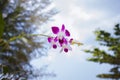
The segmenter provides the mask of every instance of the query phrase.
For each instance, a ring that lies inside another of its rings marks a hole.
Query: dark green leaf
[[[9,72],[9,67],[7,66],[3,66],[3,73],[5,74]]]
[[[4,29],[4,20],[2,16],[2,13],[0,11],[0,37],[2,37]]]

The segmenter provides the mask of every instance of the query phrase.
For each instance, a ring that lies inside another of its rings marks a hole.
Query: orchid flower
[[[56,36],[60,44],[61,47],[63,43],[64,43],[65,39],[65,37],[69,37],[70,36],[70,32],[66,29],[65,28],[64,24],[63,24],[61,29],[57,28],[59,27],[53,26],[52,28],[52,32],[57,35],[58,36]]]
[[[79,42],[76,42],[72,39],[74,38],[68,39],[69,36],[70,38],[70,32],[66,29],[65,28],[64,23],[61,28],[62,29],[58,28],[60,27],[54,26],[51,28],[53,33],[54,34],[57,36],[53,37],[48,37],[48,42],[51,43],[52,46],[55,50],[57,47],[61,47],[61,52],[64,51],[64,52],[68,52],[69,50],[73,50],[72,49],[70,45],[75,44],[81,45],[80,44]]]
[[[54,26],[52,28],[52,32],[57,36],[55,37],[48,37],[48,42],[51,43],[52,46],[55,50],[57,47],[58,46],[62,48],[62,52],[64,49],[64,52],[69,52],[67,51],[72,49],[69,44],[69,46],[68,47],[69,42],[66,37],[70,37],[70,32],[66,29],[65,28],[64,24],[63,24],[61,29],[58,28],[60,27]]]

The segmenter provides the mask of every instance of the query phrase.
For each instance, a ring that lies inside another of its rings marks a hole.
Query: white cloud
[[[85,21],[92,20],[101,19],[104,15],[105,17],[105,13],[96,11],[88,12],[84,7],[80,7],[76,5],[72,5],[69,7],[71,10],[70,12],[69,10],[69,15],[67,15],[73,17],[74,20],[81,20]]]

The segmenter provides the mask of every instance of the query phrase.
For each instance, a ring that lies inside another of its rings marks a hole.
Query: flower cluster
[[[60,27],[54,26],[52,28],[52,32],[57,36],[53,37],[48,37],[48,42],[51,43],[52,46],[55,50],[57,47],[61,47],[61,51],[68,52],[68,50],[72,50],[72,47],[71,49],[70,44],[72,44],[73,38],[69,39],[67,38],[70,37],[70,32],[66,29],[65,28],[64,24],[63,24],[61,29],[58,28]]]

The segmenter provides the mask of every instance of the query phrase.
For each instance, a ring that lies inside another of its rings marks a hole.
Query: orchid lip
[[[64,39],[62,38],[63,39],[59,39],[59,43],[62,44],[64,43]]]

